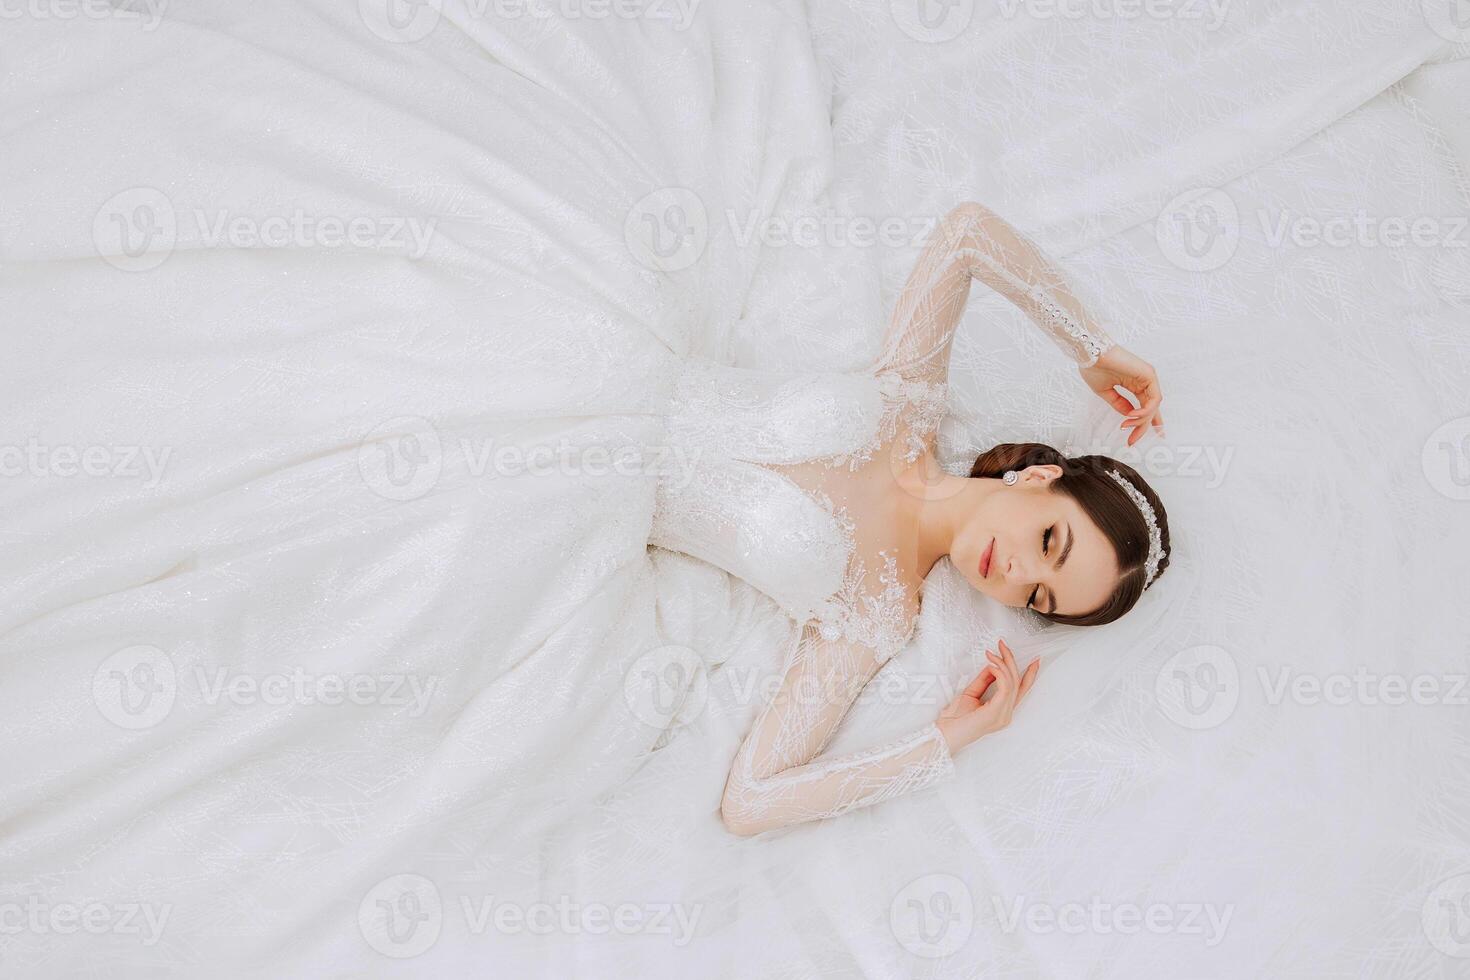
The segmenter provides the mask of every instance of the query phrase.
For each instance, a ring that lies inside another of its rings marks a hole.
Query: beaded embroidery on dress
[[[793,618],[794,630],[777,695],[766,705],[734,761],[721,806],[727,826],[740,833],[753,833],[836,815],[929,786],[954,770],[946,741],[934,723],[874,748],[831,758],[820,756],[865,684],[909,642],[917,622],[919,595],[882,502],[897,463],[914,463],[930,446],[944,411],[950,346],[974,278],[1008,297],[1078,365],[1093,364],[1111,342],[1076,299],[1053,264],[1012,226],[978,204],[955,208],[939,223],[899,297],[877,361],[867,373],[761,372],[691,358],[675,390],[668,435],[695,462],[692,480],[662,482],[650,543],[708,560],[771,596]]]

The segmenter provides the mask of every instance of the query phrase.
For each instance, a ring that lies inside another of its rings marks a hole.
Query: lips
[[[995,541],[993,537],[991,541],[980,558],[979,569],[982,578],[988,578],[993,556]]]

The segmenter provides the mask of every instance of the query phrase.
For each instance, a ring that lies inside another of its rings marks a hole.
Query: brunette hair
[[[1171,553],[1169,529],[1165,509],[1157,494],[1132,467],[1106,456],[1092,455],[1069,458],[1051,446],[1035,443],[1006,443],[978,455],[969,476],[996,478],[1011,470],[1019,471],[1034,465],[1056,465],[1063,474],[1050,484],[1050,490],[1071,497],[1100,529],[1114,548],[1121,576],[1113,592],[1101,607],[1087,614],[1072,616],[1037,612],[1050,621],[1067,625],[1094,626],[1113,622],[1132,608],[1144,591],[1150,530],[1138,506],[1108,473],[1114,469],[1146,498],[1153,510],[1162,536],[1163,554],[1154,581],[1167,569]]]

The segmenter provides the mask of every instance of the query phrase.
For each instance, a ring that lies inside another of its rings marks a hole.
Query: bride
[[[1002,444],[978,456],[967,478],[943,472],[935,456],[935,434],[944,409],[950,347],[975,277],[1021,308],[1078,366],[1084,382],[1123,416],[1130,446],[1152,427],[1162,432],[1159,385],[1153,367],[1110,340],[1043,253],[997,214],[976,203],[962,203],[943,217],[901,292],[877,362],[864,373],[758,372],[691,357],[677,385],[668,434],[697,460],[692,480],[661,482],[650,543],[711,562],[771,596],[792,619],[792,632],[778,688],[736,754],[721,800],[722,823],[734,834],[749,835],[837,815],[932,785],[952,772],[954,753],[1006,725],[1036,679],[1039,660],[1022,669],[1004,640],[977,677],[932,723],[886,744],[839,756],[822,755],[849,709],[880,668],[907,645],[916,624],[926,576],[945,556],[975,590],[1056,623],[1082,626],[1107,624],[1125,614],[1168,565],[1170,549],[1166,515],[1158,496],[1131,467],[1103,456],[1071,458],[1040,444]]]

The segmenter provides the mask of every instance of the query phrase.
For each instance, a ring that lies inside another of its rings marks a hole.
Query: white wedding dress
[[[383,3],[174,4],[155,24],[136,3],[97,17],[15,17],[0,31],[7,152],[0,156],[0,275],[8,317],[0,486],[5,744],[0,920],[57,923],[0,935],[5,976],[559,976],[631,977],[1440,975],[1451,967],[1420,923],[1470,865],[1463,832],[1470,739],[1463,707],[1279,703],[1277,686],[1361,670],[1408,679],[1463,675],[1464,472],[1440,473],[1466,410],[1467,248],[1330,248],[1277,233],[1277,219],[1464,215],[1466,61],[1405,2],[1231,4],[1224,21],[1013,16],[1012,4],[974,4],[967,32],[946,42],[912,37],[888,0],[762,0],[704,5],[675,31],[615,16],[501,17],[495,3],[394,3],[426,37],[363,15]],[[1020,303],[1047,332],[1031,334],[1000,296],[975,289],[943,398],[945,336],[881,332],[919,244],[795,243],[744,232],[808,219],[933,216],[970,197],[994,206],[1075,271],[1109,330],[1160,368],[1173,432],[1140,466],[1165,498],[1177,533],[1169,576],[1108,629],[1039,628],[972,590],[946,559],[923,580],[922,613],[884,601],[885,549],[908,591],[917,587],[870,496],[941,410],[940,461],[953,473],[995,442],[1035,439],[1065,450],[1116,451],[1115,422],[1041,337],[1076,355],[1061,289],[993,233],[968,270]],[[1046,665],[1014,725],[946,763],[928,727],[997,633]],[[1225,938],[1029,929],[1030,913],[1099,902],[1140,911],[1202,901],[1239,909]],[[689,189],[710,218],[699,260],[673,273],[650,268],[630,242],[650,196]],[[1200,190],[1239,219],[1233,257],[1209,273],[1168,233]],[[372,220],[384,241],[243,242],[228,231],[297,219]],[[703,446],[691,479],[590,472],[611,450]],[[846,688],[799,714],[771,701],[790,669],[859,682],[883,662],[854,705]],[[576,902],[589,928],[541,933],[479,914],[491,900],[526,911]],[[639,903],[698,919],[687,931],[607,933],[608,913]],[[567,443],[590,465],[537,474],[489,465],[502,447],[527,454]],[[383,482],[380,463],[428,457],[408,488]],[[1189,726],[1195,695],[1234,710],[1214,727]],[[1231,674],[1189,676],[1179,656],[1216,652]],[[302,674],[332,699],[264,697]],[[942,949],[918,932],[963,910]],[[96,933],[95,901],[132,925]],[[393,228],[434,223],[426,252]],[[1233,700],[1192,682],[1235,680]],[[34,472],[30,447],[62,451]],[[377,697],[341,699],[361,679]]]
[[[784,663],[780,692],[761,714],[736,759],[723,798],[723,818],[732,829],[751,833],[839,814],[927,787],[954,771],[943,733],[932,723],[870,749],[829,757],[821,755],[864,686],[909,641],[916,623],[920,592],[904,584],[917,578],[910,553],[883,520],[883,494],[898,466],[914,462],[929,448],[944,410],[950,346],[974,277],[1010,299],[1078,365],[1090,365],[1112,343],[1045,255],[1004,219],[977,203],[957,206],[938,225],[900,296],[878,361],[865,373],[769,373],[691,358],[677,385],[669,426],[670,440],[695,462],[692,479],[661,481],[651,543],[703,559],[752,584],[775,600],[797,626]]]

